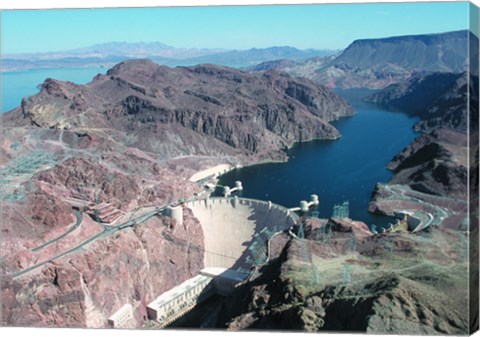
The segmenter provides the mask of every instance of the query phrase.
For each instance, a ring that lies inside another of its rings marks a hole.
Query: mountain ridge
[[[133,133],[145,131],[154,126],[169,132],[169,125],[174,125],[187,141],[176,140],[179,150],[211,141],[213,148],[228,152],[241,150],[265,156],[277,155],[276,151],[295,142],[318,138],[338,138],[340,133],[328,122],[344,116],[352,115],[354,111],[342,98],[310,80],[290,77],[289,75],[273,72],[251,74],[227,67],[212,65],[200,65],[193,67],[175,67],[160,66],[149,60],[125,61],[110,69],[105,75],[99,75],[85,86],[49,79],[42,84],[40,93],[22,101],[22,105],[6,115],[3,121],[19,125],[31,125],[48,128],[52,127],[72,128],[96,126],[128,130]],[[188,140],[201,135],[207,136],[205,141],[190,144]],[[226,151],[225,146],[232,148]],[[206,148],[200,152],[208,152]]]
[[[296,60],[319,56],[329,55],[336,51],[309,49],[303,50],[289,46],[274,46],[263,48],[252,48],[244,50],[211,49],[203,48],[178,48],[159,42],[140,42],[136,43],[122,42],[111,42],[63,51],[41,53],[5,54],[2,66],[2,71],[10,71],[34,68],[48,68],[68,66],[74,58],[77,66],[93,66],[97,65],[112,66],[116,63],[130,59],[149,58],[161,64],[172,66],[182,65],[186,66],[207,63],[217,64],[227,66],[249,66],[276,58],[291,58]]]

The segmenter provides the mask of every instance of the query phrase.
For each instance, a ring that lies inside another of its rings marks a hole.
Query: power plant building
[[[147,306],[147,314],[149,319],[158,321],[167,324],[179,317],[198,303],[208,298],[209,292],[213,290],[213,285],[211,285],[212,277],[203,275],[198,275],[189,279],[177,286],[159,296]]]

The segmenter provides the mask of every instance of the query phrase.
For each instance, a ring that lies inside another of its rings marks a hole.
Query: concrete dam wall
[[[258,200],[242,198],[208,198],[210,199],[191,201],[184,205],[191,209],[194,215],[200,222],[204,233],[205,243],[204,267],[219,267],[237,269],[249,269],[255,264],[260,264],[268,239],[273,233],[287,229],[295,224],[297,217],[294,213],[290,213],[286,208],[272,203]]]

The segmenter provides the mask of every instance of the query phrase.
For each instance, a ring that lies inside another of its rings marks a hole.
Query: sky
[[[245,49],[287,45],[303,49],[343,49],[356,39],[443,32],[468,28],[468,2],[438,2],[431,3],[328,4],[304,5],[238,6],[155,8],[20,10],[1,10],[2,54],[57,51],[89,46],[95,44],[114,41],[137,42],[162,42],[175,47],[197,48]]]

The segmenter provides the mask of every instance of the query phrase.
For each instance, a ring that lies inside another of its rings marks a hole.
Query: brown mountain
[[[33,125],[44,128],[104,128],[110,128],[136,135],[138,140],[135,146],[155,152],[159,151],[166,155],[210,153],[216,150],[231,154],[239,151],[267,158],[278,156],[272,153],[295,142],[321,138],[338,138],[340,133],[327,122],[355,113],[353,109],[339,96],[308,80],[293,78],[285,74],[272,71],[260,74],[252,74],[228,68],[209,65],[171,68],[159,66],[148,59],[121,63],[84,86],[48,79],[42,84],[40,93],[23,101],[20,107],[4,118],[4,122],[16,125]],[[145,143],[144,134],[152,134],[159,143],[154,145]],[[165,147],[180,149],[179,153],[169,153]]]

